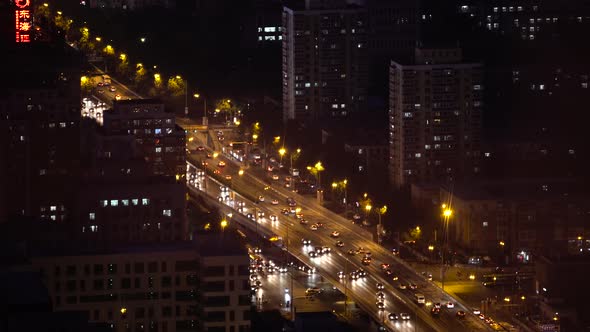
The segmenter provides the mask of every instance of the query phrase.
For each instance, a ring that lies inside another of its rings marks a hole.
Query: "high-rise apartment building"
[[[0,85],[0,200],[0,218],[14,216],[27,216],[44,218],[60,222],[68,219],[72,208],[72,187],[79,172],[80,148],[80,73],[83,59],[79,53],[64,43],[47,44],[43,43],[31,43],[20,47],[9,45],[3,47],[5,60],[1,66],[0,71],[5,78]],[[41,53],[43,61],[39,61]]]
[[[133,100],[123,100],[114,102],[113,110],[104,113],[103,129],[106,135],[133,135],[135,139],[135,144],[138,154],[146,161],[154,175],[164,175],[175,176],[184,174],[186,170],[186,149],[185,134],[183,130],[175,124],[174,114],[165,112],[164,105],[161,101],[150,99],[137,99]],[[104,151],[104,158],[109,158],[111,151]]]
[[[340,5],[307,1],[304,7],[283,8],[282,39],[283,51],[283,120],[312,121],[320,118],[345,116],[353,112],[363,111],[366,107],[367,89],[367,13],[365,9],[355,6]]]
[[[410,64],[402,64],[392,61],[390,65],[389,103],[390,161],[390,177],[393,184],[400,187],[413,183],[433,182],[453,180],[479,172],[482,101],[482,66],[478,63],[463,63],[461,49],[437,49],[417,48],[414,61]]]

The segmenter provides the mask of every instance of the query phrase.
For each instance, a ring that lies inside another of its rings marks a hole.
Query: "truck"
[[[417,293],[415,295],[416,302],[419,304],[425,304],[425,296],[423,294]]]

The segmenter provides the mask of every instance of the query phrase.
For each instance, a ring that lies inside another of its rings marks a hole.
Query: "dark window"
[[[101,279],[95,279],[93,283],[93,289],[96,290],[103,290],[104,288],[104,281]]]
[[[150,262],[148,265],[148,273],[157,273],[157,264],[158,266],[157,262]]]
[[[144,318],[145,316],[145,308],[141,307],[138,307],[137,309],[136,307],[135,318]]]
[[[94,320],[97,321],[99,320],[100,315],[100,311],[98,310],[94,310]]]
[[[76,266],[74,265],[68,265],[66,269],[66,275],[69,276],[75,276],[76,274]]]
[[[137,273],[144,273],[144,264],[142,263],[135,263],[134,266],[134,272]]]
[[[61,272],[60,268],[59,266],[55,266],[54,272],[55,270],[55,276],[60,276]]]
[[[102,275],[103,273],[103,265],[101,264],[95,264],[94,267],[94,275]]]
[[[191,301],[195,299],[196,297],[195,292],[193,291],[176,291],[175,294],[175,299],[178,301]]]
[[[232,309],[229,313],[229,317],[230,315],[229,320],[231,321],[235,321],[235,313]]]
[[[189,260],[187,261],[176,261],[175,266],[175,272],[180,272],[197,271],[198,269],[198,262],[195,260]]]
[[[85,291],[86,289],[85,284],[85,280],[80,280],[80,289],[81,291]]]
[[[60,296],[56,296],[55,299],[55,305],[57,306],[61,305],[61,298]]]
[[[86,264],[84,267],[84,271],[85,275],[90,275],[90,265]]]
[[[238,297],[238,301],[239,305],[243,306],[246,305],[251,305],[251,296],[249,295],[241,295]]]
[[[66,290],[71,292],[76,290],[76,280],[68,280],[66,283]]]
[[[229,274],[231,277],[234,273],[234,267],[235,266],[231,265],[229,267]]]
[[[153,288],[154,280],[154,278],[150,276],[148,278],[148,286],[149,288]]]
[[[55,291],[60,291],[61,287],[60,282],[55,282]]]
[[[205,299],[205,306],[210,307],[222,307],[229,306],[230,301],[230,297],[228,296],[207,296]]]
[[[243,312],[243,320],[250,320],[251,310],[246,310],[244,311]]]
[[[163,276],[161,280],[161,286],[164,287],[171,287],[172,282],[171,281],[171,277],[169,276]]]
[[[250,332],[250,326],[248,325],[240,325],[238,329],[238,332]]]
[[[249,281],[247,280],[242,280],[242,290],[246,290],[250,289]]]
[[[164,306],[162,309],[162,316],[165,317],[171,317],[172,315],[172,307],[170,306]]]
[[[140,288],[141,286],[141,282],[140,278],[135,278],[135,280],[134,284],[135,288]]]
[[[229,291],[234,291],[235,285],[234,280],[230,280],[229,283]]]
[[[175,276],[175,285],[178,286],[180,285],[180,276],[176,275],[178,276]]]
[[[213,281],[209,282],[205,282],[204,285],[203,290],[206,292],[221,292],[225,291],[225,281]]]
[[[131,264],[127,263],[125,265],[125,272],[126,274],[130,274],[131,272]]]
[[[213,277],[224,276],[225,274],[225,266],[207,266],[204,271],[203,276],[208,277]]]
[[[225,327],[223,326],[217,326],[215,327],[208,327],[207,330],[209,332],[225,332]]]
[[[166,262],[162,262],[161,265],[161,272],[165,272],[163,273],[167,272],[167,266]]]
[[[131,282],[130,278],[122,278],[121,281],[121,288],[123,289],[127,289],[131,288]]]
[[[115,264],[108,264],[108,274],[116,274],[117,272],[117,265]]]
[[[198,281],[198,279],[196,275],[187,275],[186,277],[186,281],[187,285],[193,285],[191,286],[197,285]]]
[[[210,312],[207,312],[206,315],[205,320],[208,322],[224,322],[225,320],[225,311],[214,311]]]
[[[113,280],[114,279],[111,278],[107,279],[107,289],[113,289]]]
[[[67,296],[66,299],[66,303],[69,304],[76,304],[77,302],[77,297],[75,296]]]

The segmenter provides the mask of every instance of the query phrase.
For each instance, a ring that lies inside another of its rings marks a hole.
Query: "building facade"
[[[390,67],[389,92],[389,116],[390,178],[395,187],[403,187],[412,183],[445,181],[465,177],[479,172],[482,101],[482,65],[475,63],[462,63],[461,49],[432,49],[420,48],[416,50],[414,63],[407,65],[392,61]]]
[[[40,217],[45,214],[42,207],[49,206],[55,207],[50,221],[64,221],[68,219],[72,208],[72,187],[79,172],[80,153],[80,73],[82,64],[81,55],[67,45],[58,43],[53,45],[41,43],[32,43],[23,47],[9,47],[5,49],[6,61],[1,70],[5,77],[10,78],[1,84],[0,103],[0,199],[0,217],[20,216]],[[39,54],[43,54],[44,62],[39,62]]]
[[[305,8],[295,9],[283,7],[282,39],[283,111],[283,120],[311,121],[328,117],[341,117],[353,112],[362,112],[366,107],[368,73],[367,66],[367,10],[358,7],[335,9],[317,8],[308,4]]]
[[[186,170],[186,149],[185,134],[183,130],[175,124],[174,114],[165,112],[164,105],[161,101],[149,99],[138,99],[134,100],[114,101],[113,110],[104,113],[103,128],[105,135],[134,135],[136,144],[136,148],[140,156],[149,164],[153,174],[175,176],[184,174]],[[109,158],[110,151],[104,151],[104,157]]]
[[[134,247],[104,252],[58,255],[44,255],[31,258],[33,269],[41,272],[55,311],[87,311],[90,323],[105,323],[114,331],[146,332],[150,331],[169,332],[180,331],[245,332],[250,330],[249,312],[251,307],[250,285],[248,279],[249,258],[245,249],[238,254],[233,252],[219,252],[214,255],[204,253],[194,244],[187,241],[159,246]]]

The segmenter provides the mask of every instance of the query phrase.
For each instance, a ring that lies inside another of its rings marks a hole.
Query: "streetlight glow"
[[[278,151],[281,157],[286,153],[286,149],[284,147],[280,149],[278,150],[280,151]]]
[[[445,209],[443,212],[443,216],[447,218],[451,217],[453,212],[451,209]]]

